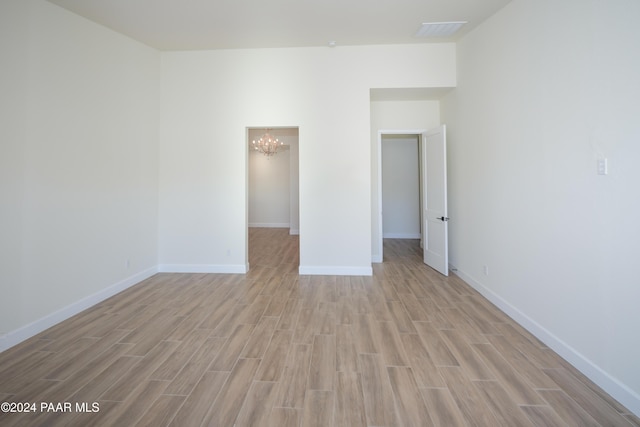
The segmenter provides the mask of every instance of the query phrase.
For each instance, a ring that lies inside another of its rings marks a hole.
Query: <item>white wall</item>
[[[419,158],[418,153],[418,145],[419,135],[382,135],[382,186],[383,238],[406,238],[413,239],[420,238]]]
[[[162,88],[160,142],[160,200],[159,253],[161,269],[187,271],[244,271],[246,267],[246,127],[289,126],[299,127],[300,205],[300,271],[304,274],[371,274],[371,151],[369,88],[452,86],[455,82],[455,46],[451,44],[418,45],[206,51],[202,52],[166,52],[162,54]],[[255,63],[271,62],[272,67],[256,69]]]
[[[0,51],[2,55],[0,111],[1,152],[0,267],[1,298],[0,323],[0,350],[10,346],[154,272],[157,262],[157,158],[160,56],[156,51],[81,18],[47,2],[39,0],[8,0],[0,2]]]
[[[0,140],[0,289],[2,293],[0,300],[0,351],[6,347],[1,345],[4,335],[25,324],[24,316],[22,307],[24,303],[21,290],[23,217],[25,213],[23,200],[25,196],[23,189],[25,180],[24,175],[26,164],[25,158],[27,131],[27,101],[26,97],[28,65],[28,36],[29,10],[28,3],[16,0],[0,2],[0,52],[2,56],[2,65],[0,69]]]
[[[249,200],[248,205],[249,227],[273,227],[290,228],[290,152],[288,144],[285,149],[279,150],[275,155],[267,156],[260,152],[250,149],[248,162],[249,172]],[[257,132],[249,130],[249,141],[259,138],[264,131]],[[277,132],[271,131],[272,135],[277,136]]]
[[[440,102],[436,100],[426,100],[397,100],[371,101],[370,105],[371,125],[370,135],[371,143],[371,259],[375,262],[382,262],[382,237],[380,233],[380,223],[379,219],[380,205],[379,196],[380,192],[379,185],[379,130],[426,130],[434,128],[440,125]],[[455,72],[451,80],[447,86],[455,86]]]
[[[638,196],[640,151],[640,54],[639,2],[632,0],[515,0],[458,43],[458,86],[442,103],[443,122],[448,124],[449,146],[450,260],[462,276],[629,408],[640,415],[640,340],[638,336],[640,289],[636,266],[640,249],[640,200]],[[609,160],[609,175],[597,175],[597,159],[605,157]],[[483,275],[483,265],[489,266],[489,275]]]

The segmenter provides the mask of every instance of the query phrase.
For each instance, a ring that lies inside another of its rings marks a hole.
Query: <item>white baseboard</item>
[[[61,322],[95,305],[120,292],[152,276],[158,272],[156,267],[152,267],[129,277],[123,280],[84,298],[50,314],[6,334],[0,338],[0,352],[12,347],[27,339],[32,337],[56,324]]]
[[[330,275],[353,276],[372,276],[373,272],[371,266],[358,267],[352,266],[301,266],[299,268],[299,274],[304,275]]]
[[[615,399],[636,415],[640,417],[640,395],[617,379],[613,377],[597,365],[542,326],[471,276],[459,270],[455,266],[450,265],[451,269],[458,276],[536,337],[566,360]]]
[[[250,223],[247,225],[251,228],[289,228],[291,224],[287,223]]]
[[[419,239],[421,238],[421,234],[419,233],[383,233],[383,238],[404,239]]]
[[[244,265],[224,265],[202,264],[162,264],[158,266],[158,272],[165,273],[210,273],[233,274],[245,274],[249,269],[248,263]]]
[[[289,228],[289,234],[292,235],[298,235],[300,234],[299,229],[295,229],[291,228],[289,223],[249,223],[248,226],[250,228]]]
[[[378,254],[373,254],[372,257],[372,263],[381,263],[383,262],[383,258],[382,255]]]

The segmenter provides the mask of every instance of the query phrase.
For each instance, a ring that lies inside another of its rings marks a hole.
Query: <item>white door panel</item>
[[[424,208],[423,215],[423,251],[424,263],[430,266],[444,275],[448,277],[448,231],[446,163],[446,128],[444,124],[437,128],[422,134],[422,163],[423,167],[422,182]]]

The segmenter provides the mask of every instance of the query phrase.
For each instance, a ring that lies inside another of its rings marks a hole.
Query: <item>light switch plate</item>
[[[608,163],[607,158],[600,158],[602,159],[598,159],[597,168],[598,175],[607,175],[608,173]]]

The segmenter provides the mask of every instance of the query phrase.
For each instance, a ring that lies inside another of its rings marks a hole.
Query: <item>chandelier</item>
[[[267,129],[267,132],[260,137],[257,141],[253,140],[252,144],[255,150],[262,152],[265,156],[271,156],[277,153],[278,148],[284,145],[283,143],[269,133],[269,129]]]

